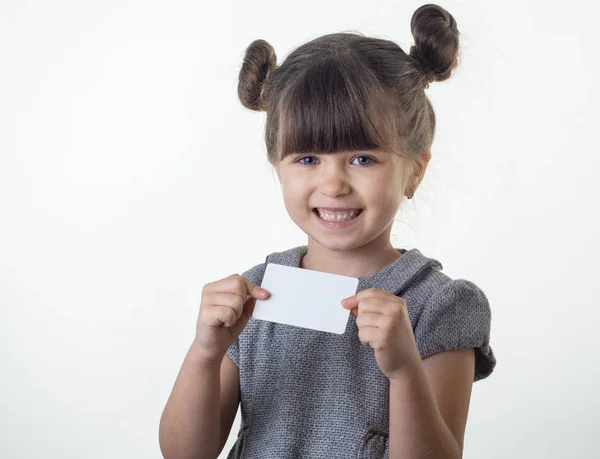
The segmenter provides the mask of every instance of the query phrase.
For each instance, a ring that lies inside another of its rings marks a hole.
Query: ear
[[[426,151],[425,151],[423,155],[424,157],[424,169],[426,168],[432,156],[430,151],[428,150]]]
[[[431,158],[431,152],[427,149],[423,154],[423,158],[424,162],[422,168],[418,174],[416,176],[415,186],[414,187],[416,192],[416,189],[420,184],[423,179],[429,162]]]

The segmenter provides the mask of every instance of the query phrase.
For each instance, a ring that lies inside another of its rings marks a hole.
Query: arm
[[[473,348],[438,353],[415,363],[403,376],[396,379],[390,379],[389,454],[390,459],[462,459],[463,441],[474,374],[474,355]]]
[[[164,459],[198,459],[205,458],[215,459],[218,455],[220,432],[220,363],[207,363],[198,358],[194,341],[186,355],[160,420],[159,435],[159,443]]]

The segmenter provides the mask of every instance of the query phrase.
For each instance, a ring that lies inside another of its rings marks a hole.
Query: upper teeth
[[[326,220],[334,220],[336,221],[341,220],[345,220],[353,218],[360,210],[346,211],[342,212],[324,211],[317,209],[318,213],[319,213],[320,217]]]

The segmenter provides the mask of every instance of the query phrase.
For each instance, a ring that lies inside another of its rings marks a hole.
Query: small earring
[[[414,195],[414,191],[411,187],[409,190],[409,192],[406,196],[409,198],[407,199],[412,199]]]

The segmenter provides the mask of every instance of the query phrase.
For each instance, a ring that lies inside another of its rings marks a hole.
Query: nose
[[[318,188],[321,193],[326,196],[335,197],[340,195],[347,194],[350,189],[350,185],[347,178],[346,174],[335,167],[328,168],[323,168],[323,172],[319,178],[319,184]]]

